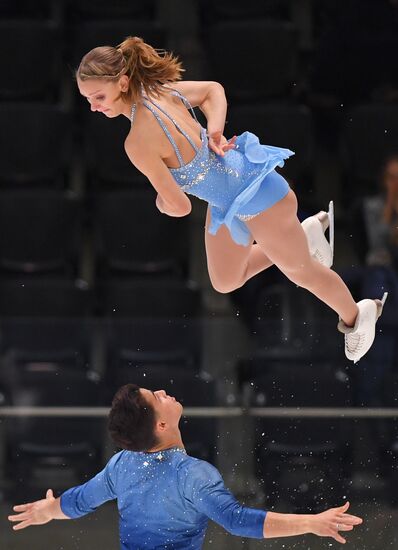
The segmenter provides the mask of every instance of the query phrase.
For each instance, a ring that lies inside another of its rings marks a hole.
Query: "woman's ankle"
[[[354,327],[359,311],[358,307],[355,303],[355,310],[346,316],[340,316],[340,318],[343,322],[346,327],[350,328]]]

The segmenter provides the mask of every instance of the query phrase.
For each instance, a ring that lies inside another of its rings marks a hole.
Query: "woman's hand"
[[[14,522],[20,522],[12,527],[15,530],[23,529],[29,526],[46,524],[57,517],[57,499],[53,497],[53,492],[50,488],[46,494],[46,498],[35,502],[14,506],[13,510],[19,514],[8,516],[9,521]]]
[[[224,157],[225,152],[235,148],[235,142],[238,136],[234,136],[228,141],[223,135],[221,131],[215,131],[208,135],[208,140],[209,148],[217,154]]]
[[[358,517],[346,513],[350,505],[347,501],[343,506],[329,509],[324,512],[310,516],[310,532],[316,535],[330,537],[334,538],[336,541],[344,544],[347,541],[340,535],[339,531],[352,531],[354,527],[362,523],[362,519]]]

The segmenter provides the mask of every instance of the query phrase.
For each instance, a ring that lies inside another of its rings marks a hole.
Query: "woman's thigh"
[[[297,200],[294,193],[291,189],[286,196],[271,207],[247,222],[247,224],[254,238],[271,261],[286,275],[300,271],[311,266],[313,262],[309,252],[308,243],[305,233],[297,217]]]
[[[247,246],[243,246],[236,244],[233,240],[227,227],[223,225],[220,227],[215,235],[209,233],[208,228],[210,224],[211,218],[210,208],[208,208],[206,217],[205,236],[205,242],[208,270],[211,281],[215,289],[225,293],[238,287],[247,266],[247,261],[252,248],[252,242]]]

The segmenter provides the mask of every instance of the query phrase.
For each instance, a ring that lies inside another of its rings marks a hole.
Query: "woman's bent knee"
[[[212,286],[218,293],[227,294],[239,288],[243,285],[243,281],[235,281],[237,280],[231,281],[218,279],[210,276],[210,279]]]

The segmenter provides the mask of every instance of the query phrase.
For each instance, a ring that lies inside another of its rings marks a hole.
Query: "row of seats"
[[[0,177],[1,187],[6,188],[54,186],[58,187],[67,186],[71,178],[71,171],[76,162],[82,166],[89,189],[139,186],[148,185],[148,181],[130,163],[124,151],[123,142],[129,130],[128,120],[123,117],[110,121],[100,114],[87,113],[82,122],[75,127],[72,115],[58,106],[2,103],[0,107],[0,124],[8,140],[3,140],[0,155],[1,172]],[[292,149],[297,154],[287,162],[283,172],[301,192],[304,198],[312,193],[314,162],[316,154],[314,124],[311,111],[303,105],[289,105],[278,103],[266,103],[259,105],[230,106],[225,134],[231,136],[249,129],[258,135],[261,142]],[[386,155],[398,151],[398,109],[397,105],[368,104],[356,107],[349,112],[341,132],[341,161],[345,175],[347,199],[360,191],[361,196],[366,190],[375,189],[378,172]],[[77,128],[82,133],[81,140],[76,133]]]
[[[8,329],[8,336],[1,338],[3,342],[20,340],[18,346],[23,345],[23,340],[30,332],[43,334],[39,340],[46,350],[55,336],[47,336],[48,329],[62,333],[63,319],[68,321],[74,327],[73,319],[81,319],[83,327],[90,324],[90,319],[127,319],[132,318],[150,323],[155,320],[164,324],[166,332],[174,330],[172,322],[185,323],[188,332],[199,317],[204,323],[211,322],[211,305],[204,309],[202,292],[197,286],[183,279],[163,275],[139,277],[133,277],[130,272],[127,277],[113,277],[100,279],[92,286],[61,278],[37,277],[16,277],[0,279],[0,315],[5,328],[10,319],[19,320],[15,327]],[[266,287],[247,300],[246,311],[237,310],[241,320],[245,322],[251,341],[251,352],[239,367],[240,380],[244,381],[258,375],[271,362],[275,365],[291,362],[324,361],[341,362],[344,356],[344,337],[336,330],[337,318],[335,313],[307,291],[287,283]],[[394,314],[394,305],[392,301],[379,323],[380,332],[377,336],[377,344],[387,340],[393,344],[398,322]],[[175,345],[179,348],[179,339],[177,331],[170,341],[171,348]],[[25,330],[18,336],[18,327],[28,318]],[[393,351],[392,364],[397,363],[398,350]],[[51,322],[58,318],[58,329]],[[47,327],[45,318],[52,318]],[[75,331],[83,332],[79,324]],[[185,345],[193,343],[190,338]]]
[[[32,330],[43,334],[43,339],[51,344],[53,337],[48,337],[41,325],[43,318],[58,319],[62,331],[62,319],[81,319],[89,325],[92,318],[162,320],[166,326],[171,319],[187,324],[187,328],[199,318],[206,322],[211,320],[211,305],[204,309],[202,292],[196,285],[182,277],[164,273],[143,271],[129,269],[122,278],[120,272],[108,271],[106,276],[98,277],[91,285],[63,277],[43,275],[14,275],[0,278],[0,315],[4,323],[10,318],[19,318],[20,322],[27,318],[31,318],[25,331],[18,337],[21,341]],[[245,294],[239,306],[235,300],[234,305],[241,321],[246,325],[251,342],[251,353],[240,365],[238,373],[242,382],[260,374],[271,361],[276,367],[279,363],[303,361],[323,361],[340,362],[344,356],[344,338],[336,329],[337,315],[305,289],[297,288],[288,281],[270,285],[266,284],[251,295]],[[392,354],[389,363],[397,364],[398,349],[394,351],[394,337],[398,322],[394,313],[394,292],[391,288],[391,305],[386,305],[384,315],[378,324],[379,330],[376,342],[378,348],[387,342]],[[10,329],[7,339],[18,333],[15,329]],[[178,333],[170,342],[171,347],[178,341]],[[366,362],[377,360],[370,353]],[[138,267],[133,261],[130,267]]]
[[[152,20],[156,11],[158,2],[154,0],[148,0],[138,3],[130,3],[120,0],[110,3],[105,0],[92,0],[82,3],[78,0],[38,0],[33,8],[29,0],[20,0],[16,3],[12,0],[1,0],[0,7],[0,16],[10,18],[18,18],[25,17],[35,19],[59,19],[67,21],[72,20],[98,20],[112,18],[128,17],[141,20],[145,19]],[[261,17],[288,18],[288,11],[290,0],[264,0],[260,3],[255,0],[249,0],[244,4],[237,0],[220,0],[215,4],[209,0],[199,0],[198,5],[201,16],[206,23],[228,19],[248,19]]]
[[[343,56],[346,49],[338,52],[340,80],[335,84],[328,75],[329,70],[336,76],[330,66],[324,63],[327,52],[327,40],[316,48],[311,70],[301,58],[297,27],[289,21],[277,21],[265,17],[244,21],[240,20],[220,21],[202,28],[202,38],[203,54],[209,78],[221,81],[228,91],[229,99],[239,101],[261,101],[267,98],[278,97],[292,98],[298,95],[310,96],[314,92],[345,97],[350,83],[355,91],[349,96],[351,101],[368,99],[373,91],[383,86],[393,86],[390,70],[393,65],[393,52],[397,45],[396,35],[386,36],[380,32],[370,36],[359,33],[350,44],[350,55]],[[68,75],[71,84],[73,79],[73,71],[84,54],[98,45],[116,45],[129,35],[138,35],[156,48],[167,49],[170,39],[165,27],[155,21],[126,18],[115,20],[79,21],[65,28],[58,26],[52,21],[4,20],[0,21],[0,61],[5,70],[0,78],[0,98],[5,99],[33,98],[51,101],[62,95],[61,82],[65,86],[64,78]],[[364,48],[371,55],[378,55],[372,77],[365,80],[362,76],[366,56],[360,54]],[[229,44],[229,55],[222,58],[217,54],[219,43]],[[7,47],[6,36],[14,35],[16,45],[11,54]],[[38,70],[34,60],[39,58],[45,70]],[[244,60],[236,71],[236,59]]]
[[[116,301],[111,304],[110,311],[99,317],[70,318],[12,316],[2,315],[0,323],[0,356],[2,365],[7,363],[6,358],[14,354],[28,362],[62,363],[72,370],[92,370],[109,380],[109,387],[114,388],[117,383],[117,375],[125,369],[131,372],[144,372],[146,368],[154,365],[168,370],[177,367],[194,372],[214,370],[213,358],[208,358],[209,364],[205,364],[204,351],[209,343],[208,336],[214,328],[212,321],[200,314],[200,303],[192,304],[189,312],[187,303],[180,304],[179,311],[170,307],[159,315],[159,304],[154,303],[160,292],[145,303],[146,296],[132,295],[131,304],[137,305],[135,313],[132,309],[127,316],[122,304],[119,311]],[[272,330],[278,323],[266,324],[268,331],[259,339],[257,332],[252,339],[251,352],[237,362],[230,376],[237,379],[240,388],[269,372],[278,380],[280,373],[294,370],[315,376],[332,368],[351,373],[352,391],[352,403],[357,404],[368,400],[367,392],[369,384],[373,387],[372,403],[383,402],[383,380],[398,368],[398,357],[382,364],[370,355],[359,370],[353,368],[344,357],[343,343],[334,326],[329,328],[328,335],[331,340],[340,340],[335,350],[325,339],[311,347],[311,342],[317,329],[307,325],[307,330],[299,340],[281,337],[278,343],[272,341]],[[396,333],[396,322],[394,326],[383,326],[383,333],[377,335],[378,343],[390,346],[390,337]],[[194,296],[190,296],[191,302],[199,302]],[[150,307],[153,303],[157,306],[151,312]],[[167,298],[171,304],[173,295]]]
[[[79,319],[73,318],[35,317],[2,317],[0,323],[0,352],[2,360],[14,354],[30,363],[41,362],[65,364],[69,369],[76,370],[103,372],[105,377],[109,376],[111,387],[115,385],[113,369],[120,366],[132,369],[144,367],[153,364],[165,367],[179,366],[190,371],[199,371],[202,365],[204,320],[186,315],[187,305],[182,303],[180,314],[165,313],[161,316],[152,316],[148,308],[144,316],[119,314],[117,307],[113,307],[106,317],[96,318],[89,317]]]
[[[115,45],[123,41],[125,37],[132,35],[140,36],[156,48],[167,48],[167,33],[163,27],[154,22],[126,19],[115,21],[79,22],[69,28],[64,29],[52,21],[12,20],[1,19],[0,24],[0,62],[3,69],[0,76],[0,99],[4,101],[35,100],[54,102],[65,97],[65,85],[69,90],[73,84],[74,96],[78,95],[74,81],[74,70],[78,65],[83,55],[96,46],[105,45]],[[7,38],[12,35],[16,46],[9,50]],[[36,64],[39,58],[41,67]]]
[[[194,283],[168,276],[146,277],[145,278],[128,276],[101,280],[91,287],[81,281],[70,280],[60,277],[14,277],[0,280],[0,315],[3,319],[11,317],[28,317],[85,318],[98,314],[112,317],[177,318],[196,318],[203,312],[201,291]]]
[[[83,3],[78,0],[37,0],[34,5],[28,0],[1,0],[0,5],[0,14],[2,18],[17,19],[19,18],[61,20],[76,19],[97,19],[117,17],[130,17],[136,19],[152,19],[157,4],[156,0],[148,0],[138,3],[130,3],[123,0],[116,0],[110,3],[103,0],[92,0]]]
[[[45,337],[38,337],[35,343],[32,335],[39,335],[39,330],[33,331],[27,344],[31,349],[12,347],[1,356],[0,382],[3,392],[2,403],[21,406],[23,402],[12,396],[30,384],[42,387],[41,406],[91,406],[109,403],[115,391],[123,384],[131,382],[154,389],[163,388],[189,406],[216,406],[241,405],[247,407],[289,407],[298,411],[302,407],[333,407],[342,408],[355,406],[352,390],[356,377],[340,365],[327,361],[269,361],[263,364],[263,369],[241,386],[232,387],[219,381],[219,387],[205,369],[191,368],[195,361],[194,352],[198,355],[203,351],[194,340],[200,333],[201,328],[198,323],[186,326],[177,320],[170,320],[171,329],[167,330],[165,323],[142,321],[141,327],[138,321],[120,322],[109,322],[101,326],[107,360],[107,370],[102,374],[91,368],[92,364],[84,361],[84,349],[73,349],[76,338],[70,341],[67,349],[60,333],[56,334],[56,328],[46,332],[53,335],[52,350],[47,349],[46,353],[34,349]],[[397,403],[398,371],[385,374],[380,402],[381,407],[395,407]],[[95,390],[92,397],[78,386],[81,380],[88,380]],[[26,322],[19,324],[3,323],[1,329],[17,328],[27,330],[33,326]],[[52,385],[62,390],[61,380],[68,390],[63,397],[56,397],[51,390]],[[156,342],[151,343],[144,330],[152,330],[152,337],[158,331],[159,337]],[[73,326],[64,323],[63,328],[71,333],[76,328],[82,329],[82,324]],[[184,342],[176,342],[177,331]],[[30,400],[32,407],[41,404]],[[56,338],[61,346],[57,349],[55,343]],[[196,380],[201,380],[202,390]],[[13,339],[17,344],[18,333]],[[205,387],[213,388],[206,393]],[[79,340],[84,341],[84,333]],[[43,322],[41,328],[46,329]]]
[[[0,270],[3,275],[52,273],[71,277],[76,276],[82,256],[87,246],[87,238],[91,235],[91,252],[94,256],[98,275],[131,273],[136,275],[173,273],[177,276],[186,277],[188,273],[190,235],[188,218],[174,218],[160,215],[155,204],[156,193],[149,188],[128,192],[96,194],[88,204],[72,193],[59,191],[25,192],[0,192]]]

